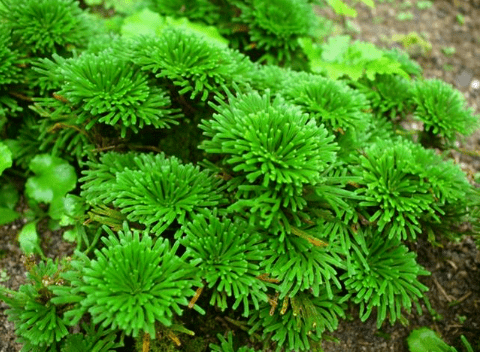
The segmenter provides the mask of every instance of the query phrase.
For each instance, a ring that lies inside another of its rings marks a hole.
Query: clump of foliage
[[[457,134],[469,136],[477,127],[478,120],[473,114],[473,109],[467,108],[465,100],[461,92],[456,90],[449,84],[437,79],[432,79],[416,83],[414,87],[413,97],[412,98],[416,106],[414,113],[414,118],[422,122],[424,126],[424,132],[421,142],[426,145],[435,144],[437,139],[445,140],[450,143],[455,141]]]
[[[319,44],[312,40],[317,26],[311,2],[284,0],[275,4],[262,0],[232,1],[138,1],[125,11],[105,0],[104,4],[118,14],[119,26],[109,27],[103,19],[94,19],[73,0],[1,0],[0,108],[0,224],[20,217],[14,210],[20,196],[19,184],[24,179],[29,221],[19,233],[20,248],[27,254],[39,254],[42,261],[29,256],[27,283],[16,291],[0,286],[0,298],[11,307],[7,312],[25,351],[114,351],[122,346],[143,352],[180,349],[187,351],[321,350],[325,337],[335,330],[351,305],[358,306],[362,321],[376,313],[378,327],[403,321],[414,306],[420,314],[427,289],[418,279],[430,273],[419,265],[407,242],[422,240],[459,240],[463,223],[478,227],[479,191],[456,164],[434,151],[427,136],[449,148],[457,133],[470,134],[476,121],[458,93],[440,82],[420,79],[421,69],[404,54],[337,36]],[[53,262],[42,253],[37,223],[48,218],[50,229],[60,229],[76,247],[71,256]],[[400,124],[409,113],[424,123],[424,131],[415,139]],[[342,3],[329,2],[343,12]],[[139,33],[131,32],[139,20]]]

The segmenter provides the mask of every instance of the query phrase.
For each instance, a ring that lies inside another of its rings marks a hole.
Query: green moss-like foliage
[[[427,150],[422,147],[407,140],[399,139],[393,142],[380,140],[366,149],[360,157],[360,166],[354,169],[355,174],[364,177],[360,185],[364,185],[355,192],[365,197],[365,201],[359,204],[366,209],[368,220],[377,224],[379,231],[385,230],[389,238],[395,237],[399,239],[416,238],[417,234],[422,233],[421,220],[429,222],[440,222],[444,213],[443,207],[462,199],[470,192],[471,187],[462,171],[456,165],[445,161],[431,150]]]
[[[362,126],[366,126],[369,119],[368,111],[370,106],[364,95],[342,83],[337,81],[330,80],[326,78],[313,76],[309,79],[299,80],[288,86],[282,91],[284,96],[297,105],[301,106],[304,112],[308,113],[316,119],[319,124],[323,124],[329,128],[343,132],[348,129],[355,130],[361,130]]]
[[[154,240],[150,237],[148,231],[131,231],[125,223],[123,231],[119,231],[117,235],[107,228],[108,237],[101,237],[105,247],[95,251],[95,259],[90,259],[78,252],[79,259],[72,261],[73,273],[66,272],[65,279],[70,281],[71,288],[64,286],[54,289],[57,303],[79,302],[78,307],[64,314],[67,318],[74,317],[74,323],[85,313],[89,312],[95,324],[101,323],[103,327],[119,328],[134,337],[143,332],[149,333],[152,339],[155,335],[155,321],[167,326],[171,325],[173,314],[183,314],[180,306],[189,304],[187,298],[195,293],[191,288],[194,285],[201,285],[194,268],[175,254],[179,246],[178,242],[171,247],[167,241],[161,238]]]
[[[220,106],[213,105],[217,112],[211,120],[203,120],[200,126],[208,139],[202,142],[201,148],[212,154],[220,154],[233,177],[229,182],[230,189],[235,190],[239,201],[231,206],[232,210],[241,211],[246,208],[250,208],[250,221],[252,225],[257,218],[265,229],[273,225],[273,229],[279,229],[281,222],[287,229],[288,220],[283,213],[283,207],[293,212],[303,209],[307,202],[302,198],[303,185],[321,183],[321,174],[335,159],[336,144],[332,143],[333,138],[323,126],[318,126],[315,121],[297,107],[287,103],[277,96],[272,103],[268,93],[261,95],[256,92],[236,96],[230,95],[228,104],[218,100]]]
[[[474,116],[471,108],[467,109],[465,99],[460,91],[456,90],[449,84],[437,79],[418,81],[413,90],[413,102],[417,105],[414,114],[414,118],[423,122],[426,136],[422,138],[422,143],[429,145],[434,142],[434,137],[439,137],[445,139],[449,142],[455,141],[456,134],[469,135],[478,127],[478,119]]]
[[[65,338],[60,351],[63,352],[83,352],[87,351],[106,352],[113,352],[117,348],[125,346],[123,340],[118,341],[116,332],[109,329],[102,328],[97,327],[92,323],[88,325],[83,322],[81,325],[85,333],[80,333],[70,334]]]
[[[21,78],[20,75],[21,69],[17,66],[23,62],[20,59],[18,51],[14,49],[12,43],[10,35],[10,29],[2,23],[0,26],[0,86],[3,86],[7,84],[15,83],[19,82]]]
[[[370,316],[373,308],[377,308],[377,327],[380,328],[388,313],[392,325],[401,318],[401,309],[403,308],[410,314],[412,304],[416,304],[417,310],[421,315],[421,308],[418,301],[428,289],[417,280],[417,276],[431,274],[425,270],[415,260],[416,254],[411,252],[396,239],[388,240],[376,234],[367,233],[364,248],[355,248],[357,255],[352,256],[353,261],[351,267],[352,273],[347,272],[340,277],[352,298],[353,302],[360,304],[360,317],[363,322]]]
[[[4,18],[8,27],[11,28],[14,42],[20,44],[24,51],[38,55],[47,55],[58,52],[66,52],[74,48],[83,46],[87,41],[92,32],[90,23],[86,15],[79,7],[77,2],[73,0],[1,0],[3,8],[0,12],[0,16]]]
[[[191,20],[204,22],[210,24],[212,24],[219,21],[220,11],[221,9],[215,4],[208,0],[165,0],[150,0],[150,5],[153,10],[163,15],[178,17],[186,17]]]
[[[88,200],[94,200],[93,205],[101,201],[106,205],[111,203],[127,215],[127,220],[138,222],[147,226],[152,226],[151,231],[156,234],[161,234],[174,220],[183,225],[186,218],[193,216],[206,207],[213,207],[223,203],[222,196],[216,190],[221,181],[210,176],[206,170],[202,171],[190,164],[183,165],[176,157],[167,158],[162,154],[142,154],[136,155],[132,153],[124,155],[113,153],[107,153],[102,156],[100,163],[89,162],[90,169],[85,172],[85,177],[79,181],[84,182],[82,195]]]
[[[297,41],[298,37],[308,36],[312,34],[316,22],[316,18],[308,2],[301,0],[281,0],[274,2],[266,0],[251,0],[244,2],[238,1],[234,2],[236,6],[240,8],[241,14],[233,19],[236,22],[242,23],[248,27],[249,40],[258,48],[266,52],[258,61],[268,61],[268,63],[276,63],[291,62],[295,54],[300,48]]]
[[[290,307],[285,313],[280,303],[275,309],[267,303],[263,305],[257,313],[252,315],[248,323],[253,326],[249,332],[252,333],[261,329],[263,338],[268,338],[276,343],[276,351],[281,351],[284,345],[288,350],[304,351],[308,351],[319,346],[322,334],[325,330],[334,331],[338,325],[338,317],[344,318],[346,306],[344,302],[347,299],[340,296],[336,290],[336,295],[331,297],[325,292],[321,293],[318,297],[314,297],[305,292],[300,292],[289,300]]]
[[[120,131],[121,136],[125,138],[128,128],[135,132],[147,125],[151,125],[156,128],[163,128],[176,123],[176,110],[171,108],[171,103],[166,91],[151,84],[147,75],[124,60],[116,57],[112,51],[104,51],[96,55],[92,54],[85,54],[77,58],[64,61],[58,59],[62,63],[55,75],[63,77],[62,88],[56,92],[58,96],[57,99],[49,98],[40,100],[43,107],[50,107],[57,110],[53,115],[54,118],[63,113],[63,109],[56,109],[60,101],[69,107],[77,117],[75,121],[78,124],[84,124],[87,131],[98,123],[116,126]]]
[[[13,48],[10,31],[5,25],[0,24],[0,130],[7,121],[7,115],[11,116],[15,116],[17,112],[22,111],[22,109],[17,102],[9,93],[9,85],[19,83],[21,82],[21,70],[19,66],[25,60],[21,60],[18,51]]]
[[[294,297],[299,291],[311,290],[313,296],[317,297],[322,293],[326,293],[328,297],[333,298],[333,291],[341,288],[341,284],[337,277],[337,273],[336,269],[345,268],[345,264],[343,256],[345,253],[340,246],[339,242],[333,241],[328,244],[318,239],[315,235],[311,235],[312,242],[318,243],[315,245],[311,243],[305,238],[290,235],[285,238],[281,245],[276,237],[268,240],[268,246],[271,250],[265,257],[261,264],[265,271],[269,273],[271,277],[275,278],[279,283],[276,289],[278,290],[280,299],[287,297]],[[308,233],[304,230],[303,233],[312,234],[313,232]],[[299,229],[294,232],[303,232]]]
[[[221,94],[223,90],[234,82],[241,83],[246,81],[245,75],[249,72],[251,66],[245,57],[238,52],[230,49],[214,46],[196,34],[185,32],[181,29],[169,29],[164,30],[160,37],[145,37],[135,44],[132,55],[132,61],[141,66],[143,70],[147,70],[152,73],[158,78],[166,78],[179,89],[179,94],[191,93],[190,98],[199,97],[203,102],[212,94]]]
[[[11,152],[12,164],[1,177],[20,176],[35,155],[42,153],[62,158],[83,175],[80,186],[59,201],[55,217],[61,226],[71,226],[64,238],[77,241],[76,253],[59,264],[48,260],[30,269],[26,284],[17,292],[0,286],[0,299],[7,303],[24,351],[42,352],[113,351],[122,346],[126,335],[134,336],[136,350],[144,349],[149,338],[151,351],[175,350],[204,351],[216,334],[226,332],[219,346],[210,345],[216,351],[251,351],[253,346],[273,350],[320,351],[323,335],[336,329],[350,299],[366,320],[377,309],[377,324],[400,321],[413,305],[419,310],[426,289],[417,278],[427,274],[401,242],[426,237],[433,243],[440,234],[456,240],[470,222],[469,233],[478,232],[480,195],[457,165],[423,146],[448,145],[458,133],[468,133],[475,123],[457,94],[436,82],[410,81],[410,75],[419,76],[419,69],[403,54],[383,51],[366,43],[350,44],[350,37],[337,37],[320,46],[312,43],[315,17],[311,9],[314,1],[220,0],[150,1],[151,8],[173,17],[185,15],[196,21],[215,24],[216,40],[200,35],[198,22],[193,33],[183,30],[187,20],[166,19],[154,36],[136,36],[135,23],[140,19],[159,19],[159,15],[144,8],[148,17],[130,16],[131,28],[121,36],[106,32],[101,17],[91,23],[73,0],[0,0],[0,121],[2,142]],[[399,137],[399,118],[413,111],[425,125],[425,131],[413,141]],[[228,47],[216,32],[229,39],[229,46],[248,53],[250,58]],[[129,7],[141,10],[149,3],[143,0]],[[356,80],[332,81],[344,74]],[[306,72],[308,66],[325,76]],[[244,347],[248,334],[253,345]],[[34,212],[46,213],[32,203]],[[248,333],[235,334],[236,326]],[[115,1],[103,1],[104,9]]]
[[[397,118],[403,118],[409,113],[413,112],[413,104],[409,103],[413,95],[413,86],[411,82],[404,77],[392,75],[383,74],[377,75],[374,81],[370,81],[367,79],[362,79],[358,82],[350,82],[357,88],[359,92],[363,93],[369,101],[373,112],[377,117],[386,118],[393,120]]]
[[[212,290],[210,303],[224,310],[228,307],[227,298],[232,296],[236,299],[231,308],[235,309],[243,303],[243,315],[248,317],[250,311],[249,306],[253,305],[255,309],[259,309],[260,302],[266,301],[266,285],[256,277],[263,273],[260,263],[265,254],[265,246],[260,235],[250,230],[246,222],[238,218],[232,221],[228,218],[218,218],[215,214],[197,215],[193,221],[184,226],[183,229],[186,235],[182,238],[181,243],[187,248],[187,256],[196,260],[203,259],[197,266],[201,273],[201,277],[206,283],[206,288]]]
[[[68,334],[67,325],[67,321],[59,311],[59,308],[50,300],[53,296],[51,289],[58,283],[58,262],[54,262],[50,259],[45,262],[41,262],[32,268],[27,275],[27,279],[28,283],[21,286],[18,291],[12,291],[0,285],[0,298],[9,304],[11,308],[6,311],[10,321],[14,322],[19,342],[24,344],[22,352],[37,350],[42,351],[50,351],[58,345],[62,338]]]
[[[233,340],[233,336],[231,331],[229,331],[227,337],[227,341],[226,339],[223,335],[219,334],[217,336],[220,341],[220,345],[212,344],[209,345],[212,351],[219,352],[257,352],[255,349],[244,346],[241,347],[236,349],[233,345],[234,344]]]

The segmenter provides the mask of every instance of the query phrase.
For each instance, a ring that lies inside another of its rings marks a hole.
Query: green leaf
[[[0,142],[0,175],[2,174],[4,170],[11,167],[12,165],[12,153],[8,146],[6,145],[2,142]]]
[[[135,13],[125,18],[124,22],[121,28],[121,34],[125,37],[131,37],[139,35],[159,35],[165,25],[165,19],[158,14],[146,8],[141,11]]]
[[[70,229],[72,230],[68,230],[63,233],[63,239],[68,242],[75,242],[77,239],[77,230],[75,229]]]
[[[323,62],[321,60],[322,52],[321,48],[317,45],[313,43],[312,39],[307,37],[297,39],[300,46],[309,60],[311,72],[319,73],[326,72],[323,66]]]
[[[19,198],[19,194],[17,190],[14,185],[10,183],[6,183],[0,187],[0,207],[4,207],[13,210],[18,202]]]
[[[82,198],[71,194],[66,195],[68,196],[62,198],[63,207],[60,219],[60,225],[63,226],[73,225],[77,219],[81,219],[84,215],[87,209],[87,207]]]
[[[36,176],[30,177],[27,181],[25,187],[25,191],[27,195],[38,202],[51,203],[58,198],[62,197],[68,192],[75,188],[77,180],[75,169],[64,160],[47,154],[41,154],[43,155],[38,155],[32,159],[29,165],[30,170],[34,172]]]
[[[438,337],[434,331],[426,327],[422,327],[422,328],[412,331],[407,340],[410,352],[457,352],[455,348],[448,346],[443,340]]]
[[[17,212],[9,208],[4,207],[0,207],[0,225],[8,224],[9,223],[19,218],[21,216]]]
[[[20,246],[21,250],[27,255],[35,254],[36,253],[40,254],[43,258],[45,257],[40,247],[39,237],[36,228],[36,221],[26,224],[22,229],[18,235],[18,239]]]
[[[330,7],[334,8],[333,9],[337,14],[352,17],[357,17],[357,11],[346,4],[340,0],[326,0]]]
[[[176,27],[201,36],[213,45],[224,47],[228,47],[229,41],[220,35],[216,27],[206,25],[198,23],[194,23],[185,18],[175,18],[167,16],[164,17],[146,8],[145,8],[125,18],[124,22],[121,29],[121,34],[125,37],[132,37],[140,35],[159,35],[164,29],[169,28]]]
[[[410,77],[401,67],[400,63],[394,59],[385,57],[384,51],[376,47],[374,44],[357,41],[350,45],[351,38],[348,36],[338,36],[329,38],[328,42],[321,46],[322,50],[321,60],[310,64],[314,72],[320,72],[324,69],[327,73],[328,77],[332,79],[337,79],[345,75],[349,76],[352,80],[358,80],[365,74],[369,80],[374,80],[376,74],[398,74],[410,80]]]
[[[374,8],[375,6],[374,1],[372,0],[361,0],[362,3],[363,1],[363,3],[371,8]]]
[[[334,62],[342,59],[344,54],[349,48],[351,39],[350,36],[339,36],[335,37],[330,37],[327,44],[322,45],[322,61]]]

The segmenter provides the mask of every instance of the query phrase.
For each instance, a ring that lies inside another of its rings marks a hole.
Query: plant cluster
[[[271,350],[321,351],[322,341],[337,328],[350,306],[358,307],[362,321],[376,315],[377,326],[402,321],[414,306],[422,315],[422,302],[430,308],[420,276],[430,275],[416,260],[416,253],[409,251],[409,241],[455,239],[464,235],[453,224],[467,223],[476,232],[478,191],[461,169],[431,147],[451,148],[458,134],[471,134],[476,122],[459,92],[443,82],[420,79],[421,69],[407,55],[339,37],[320,45],[311,38],[317,27],[310,1],[238,0],[228,6],[224,1],[145,1],[132,7],[116,26],[81,9],[74,0],[0,0],[1,31],[0,92],[0,219],[1,225],[22,216],[14,210],[19,198],[19,184],[24,179],[29,221],[18,235],[21,248],[28,255],[41,255],[27,259],[28,280],[17,292],[0,286],[0,298],[11,307],[7,312],[25,351],[114,351],[124,345],[132,350],[239,351]],[[76,243],[73,255],[54,261],[44,257],[36,224],[48,218],[51,228],[63,228],[65,240]],[[399,124],[410,114],[425,125],[415,138]],[[140,20],[141,35],[132,32],[133,24]]]

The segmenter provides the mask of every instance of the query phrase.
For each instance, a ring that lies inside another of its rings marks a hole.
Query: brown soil
[[[353,308],[349,313],[350,319],[341,322],[338,329],[333,335],[339,342],[323,341],[324,352],[390,351],[407,352],[406,338],[412,330],[421,326],[428,326],[440,333],[444,340],[457,348],[459,352],[465,351],[460,342],[460,335],[465,335],[475,350],[479,349],[480,317],[480,254],[472,238],[466,238],[459,243],[442,243],[443,247],[434,247],[422,240],[410,245],[418,254],[418,262],[433,274],[420,280],[431,289],[428,294],[430,302],[442,319],[435,319],[425,310],[423,317],[413,313],[407,317],[410,325],[404,326],[398,323],[391,327],[387,322],[377,331],[373,315],[365,324],[360,322],[357,311]],[[452,0],[436,0],[431,8],[420,10],[414,0],[408,8],[408,1],[395,0],[391,3],[376,3],[376,9],[371,9],[361,3],[354,5],[359,16],[351,21],[360,33],[349,32],[354,39],[372,42],[381,47],[391,47],[395,45],[386,40],[394,34],[406,34],[412,31],[425,34],[433,49],[429,55],[416,58],[424,70],[424,78],[439,78],[452,84],[464,94],[469,106],[474,108],[476,115],[480,114],[480,67],[480,4],[476,1]],[[25,268],[16,237],[26,220],[19,220],[0,228],[0,283],[15,290],[25,281]],[[72,254],[73,247],[61,239],[61,233],[47,230],[46,222],[42,222],[42,247],[47,257],[53,258]],[[18,352],[22,347],[15,343],[14,327],[4,313],[8,306],[0,301],[0,352]],[[480,172],[480,158],[454,152],[453,157],[467,172]],[[460,145],[471,151],[479,150],[480,139],[478,131]],[[398,13],[410,10],[414,19],[407,21],[396,20]],[[320,14],[341,24],[330,9],[320,9]],[[455,54],[446,57],[442,52],[443,47],[455,47]],[[456,19],[457,12],[464,16],[465,22],[462,26]],[[452,70],[445,70],[443,65],[452,65]],[[5,280],[1,275],[2,271],[8,275]]]

